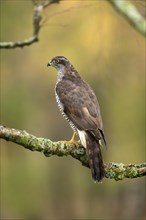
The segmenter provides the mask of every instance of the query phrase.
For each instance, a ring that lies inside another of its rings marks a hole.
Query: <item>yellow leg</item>
[[[75,138],[77,134],[77,132],[74,132],[72,138],[68,141],[64,141],[68,144],[73,144],[77,146],[79,146],[78,142],[75,140]]]

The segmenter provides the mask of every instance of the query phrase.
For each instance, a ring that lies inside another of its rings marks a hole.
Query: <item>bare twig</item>
[[[28,46],[38,41],[38,36],[35,35],[31,37],[22,41],[12,42],[0,42],[0,48],[3,49],[8,49],[19,48],[17,47],[22,48],[25,46]]]
[[[5,49],[22,48],[26,46],[28,46],[38,41],[39,41],[38,35],[41,27],[41,21],[42,17],[41,15],[44,9],[54,3],[58,3],[62,0],[45,0],[39,1],[40,2],[39,4],[37,0],[32,0],[34,6],[33,13],[33,32],[32,36],[22,41],[12,42],[0,42],[0,49]],[[109,4],[110,2],[114,8],[126,18],[133,27],[143,35],[146,36],[146,21],[144,17],[140,14],[135,6],[127,0],[108,0]]]
[[[12,42],[0,42],[0,48],[3,49],[9,49],[18,48],[22,48],[26,46],[28,46],[38,41],[39,41],[38,35],[41,27],[41,25],[40,23],[42,18],[41,15],[44,9],[50,5],[54,3],[59,3],[60,0],[45,0],[40,2],[42,3],[38,4],[36,0],[32,0],[33,6],[34,4],[33,15],[33,33],[31,37],[26,39],[22,41]]]
[[[79,148],[71,144],[68,144],[62,141],[54,142],[48,139],[42,138],[38,138],[33,135],[30,134],[25,131],[17,130],[18,129],[9,128],[2,126],[0,126],[0,138],[9,141],[13,142],[22,146],[23,147],[32,151],[36,151],[44,153],[45,156],[49,157],[54,155],[61,156],[65,156],[69,155],[78,160],[86,167],[89,167],[88,158],[87,160],[86,152],[85,148],[79,144]],[[106,165],[105,163],[106,174],[106,178],[114,179],[117,180],[121,180],[125,178],[134,178],[141,177],[146,175],[146,163],[141,164],[137,165],[131,164],[127,165],[115,163],[107,163]]]
[[[131,25],[140,33],[144,36],[146,37],[146,22],[145,18],[141,15],[137,9],[132,3],[127,0],[126,1],[124,0],[108,0],[108,2],[112,4],[112,5],[120,14],[124,16]]]

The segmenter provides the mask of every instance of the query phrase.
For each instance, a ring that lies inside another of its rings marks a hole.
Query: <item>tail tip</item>
[[[95,183],[98,183],[96,182],[101,183],[102,183],[102,181],[105,176],[105,171],[104,169],[101,173],[97,174],[96,174],[92,176]]]

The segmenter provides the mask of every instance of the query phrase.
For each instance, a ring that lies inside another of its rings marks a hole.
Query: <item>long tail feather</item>
[[[95,139],[95,137],[91,134],[88,132],[86,134],[86,145],[87,153],[89,160],[89,165],[91,170],[92,176],[94,180],[100,182],[103,178],[105,176],[105,172],[104,165],[101,152],[99,140]]]

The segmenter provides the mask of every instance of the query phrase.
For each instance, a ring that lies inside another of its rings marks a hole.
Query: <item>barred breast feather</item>
[[[75,131],[77,130],[75,126],[65,113],[64,110],[63,103],[61,103],[61,102],[58,95],[56,91],[55,90],[55,95],[57,104],[62,115],[69,123],[72,129]]]

